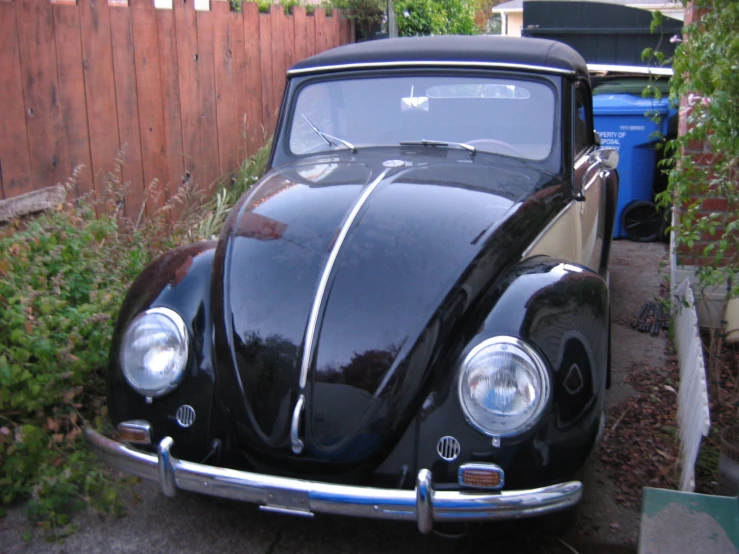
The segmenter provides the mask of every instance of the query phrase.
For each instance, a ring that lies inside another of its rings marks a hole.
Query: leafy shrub
[[[165,207],[148,219],[137,222],[122,217],[120,211],[125,201],[125,188],[113,173],[108,190],[102,199],[93,203],[89,198],[62,206],[23,224],[17,222],[0,236],[0,507],[29,496],[28,514],[59,537],[73,512],[85,504],[111,511],[121,510],[121,483],[110,479],[82,444],[82,425],[104,426],[105,416],[105,377],[109,345],[120,304],[130,283],[156,255],[172,247],[218,233],[225,217],[238,199],[262,174],[268,155],[268,145],[253,158],[246,161],[234,175],[223,180],[215,197],[205,202],[195,185],[185,185]],[[74,189],[78,172],[66,183],[69,191]]]
[[[138,229],[118,216],[121,203],[120,191],[111,189],[103,202],[94,204],[83,200],[77,206],[70,204],[34,219],[24,227],[17,223],[13,234],[0,239],[0,504],[7,504],[30,493],[29,514],[44,520],[47,525],[56,527],[67,522],[69,513],[93,496],[109,509],[119,507],[118,490],[102,479],[102,473],[91,464],[91,455],[81,448],[82,424],[104,414],[104,374],[113,323],[126,287],[157,251],[176,242],[175,230],[160,239],[164,223],[163,216]],[[74,187],[74,177],[67,185],[70,190]]]
[[[322,5],[329,14],[332,9],[337,9],[342,10],[344,16],[355,23],[356,36],[358,41],[369,39],[374,35],[375,30],[382,22],[384,17],[387,4],[384,0],[326,0]]]
[[[685,109],[686,132],[666,144],[666,151],[671,156],[664,161],[669,169],[668,189],[657,197],[661,205],[666,206],[674,203],[678,211],[678,224],[675,229],[675,239],[678,247],[694,251],[703,258],[698,275],[702,288],[728,285],[730,296],[739,296],[739,220],[736,215],[739,210],[739,105],[739,40],[735,31],[739,25],[739,3],[726,0],[695,0],[694,7],[702,15],[683,30],[684,40],[680,43],[672,60],[674,74],[670,82],[670,98],[677,103],[682,97],[690,104]],[[709,149],[701,161],[692,151],[693,145],[705,143]],[[647,50],[645,56],[655,56],[660,63],[666,62],[660,53]],[[655,13],[653,28],[661,24],[662,14]],[[713,209],[717,205],[723,209]]]
[[[479,34],[480,30],[475,23],[476,9],[475,0],[398,0],[394,5],[399,36],[414,36],[452,34],[460,34],[464,35]]]
[[[300,6],[301,4],[300,0],[281,0],[281,4],[283,8],[286,15],[292,15],[294,6]]]

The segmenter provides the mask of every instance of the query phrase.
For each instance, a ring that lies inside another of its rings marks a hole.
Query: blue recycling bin
[[[659,137],[655,136],[656,131],[666,136],[671,112],[668,100],[664,98],[659,100],[641,97],[630,94],[600,94],[593,97],[595,129],[600,136],[602,146],[619,150],[620,159],[618,167],[619,179],[619,190],[614,231],[614,238],[621,238],[625,236],[622,224],[622,215],[625,208],[634,201],[653,201],[653,188],[656,172],[656,150],[655,145]],[[652,120],[655,113],[660,115],[659,122]]]

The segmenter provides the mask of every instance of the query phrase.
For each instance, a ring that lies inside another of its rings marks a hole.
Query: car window
[[[589,117],[588,103],[589,97],[585,88],[578,83],[575,89],[575,96],[574,141],[576,158],[591,146],[593,141],[593,125]]]
[[[306,85],[299,90],[294,105],[288,137],[288,150],[296,156],[347,147],[338,138],[357,147],[385,145],[397,145],[402,142],[428,140],[473,144],[478,151],[486,151],[533,160],[543,160],[551,154],[555,133],[555,93],[553,88],[543,82],[513,79],[441,76],[385,77],[378,78],[360,78],[319,82]]]

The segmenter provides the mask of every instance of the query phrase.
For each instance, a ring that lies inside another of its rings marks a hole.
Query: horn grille
[[[461,451],[461,447],[459,441],[453,437],[449,436],[445,436],[440,439],[437,444],[437,452],[441,458],[447,461],[452,461],[456,459]]]
[[[177,409],[176,414],[176,420],[179,425],[184,428],[188,428],[194,423],[196,415],[195,410],[191,406],[187,405],[182,405]]]

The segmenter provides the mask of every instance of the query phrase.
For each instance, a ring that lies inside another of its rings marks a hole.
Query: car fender
[[[134,419],[144,420],[150,423],[152,430],[152,442],[155,446],[164,436],[172,436],[178,446],[179,455],[186,455],[191,459],[201,459],[208,451],[212,439],[210,425],[214,384],[214,372],[212,364],[212,328],[210,304],[210,288],[212,267],[216,242],[201,242],[167,252],[155,260],[143,271],[130,288],[121,308],[112,342],[109,377],[109,412],[113,424]],[[184,320],[189,336],[190,355],[182,383],[173,391],[149,401],[130,387],[122,374],[119,358],[121,341],[126,328],[137,315],[152,307],[165,307],[176,311]],[[195,420],[190,427],[185,428],[177,422],[177,410],[186,404],[195,411]]]
[[[547,482],[571,478],[584,464],[595,444],[602,418],[608,361],[609,295],[606,283],[599,274],[577,264],[544,256],[537,256],[520,262],[501,275],[479,304],[479,313],[468,322],[468,340],[450,370],[436,382],[420,413],[417,467],[432,467],[435,479],[454,482],[459,465],[471,461],[496,463],[506,471],[506,482],[512,486],[540,486]],[[552,393],[549,404],[536,424],[519,435],[497,439],[474,429],[466,420],[459,402],[457,391],[462,362],[470,351],[484,341],[495,336],[511,336],[525,341],[540,354],[550,372]],[[448,435],[456,436],[461,446],[460,456],[452,462],[442,461],[436,447],[439,440]]]
[[[605,388],[608,368],[609,296],[608,286],[599,274],[583,266],[552,258],[541,256],[526,260],[505,275],[496,286],[498,298],[483,324],[480,335],[486,338],[501,335],[509,335],[522,339],[535,347],[543,356],[552,372],[553,403],[562,411],[558,414],[560,426],[573,422],[589,404],[598,398],[602,399]],[[562,389],[579,389],[580,385],[591,390],[589,395],[580,395],[579,400],[574,400],[572,393]],[[476,338],[467,348],[473,348],[481,341]],[[580,372],[582,379],[570,374],[570,370]],[[571,380],[564,385],[569,374]]]

